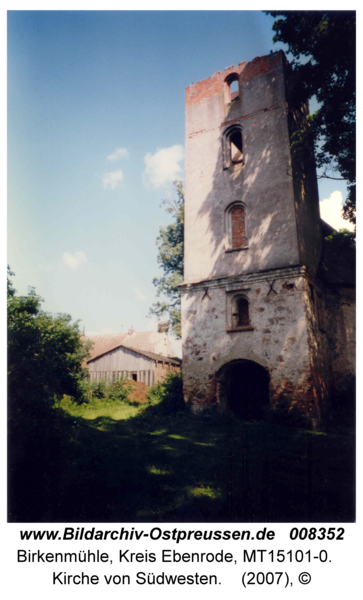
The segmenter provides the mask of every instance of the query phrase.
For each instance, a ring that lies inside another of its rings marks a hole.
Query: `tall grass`
[[[308,431],[272,422],[246,422],[229,414],[191,414],[184,408],[180,376],[171,376],[148,391],[149,402],[134,406],[128,400],[114,401],[101,388],[100,397],[79,405],[66,396],[60,404],[65,411],[58,410],[36,430],[15,431],[12,439],[10,472],[9,520],[13,522],[278,522],[350,522],[354,520],[354,506],[355,452],[353,435]]]
[[[100,417],[108,417],[117,421],[139,416],[154,423],[155,419],[163,415],[167,416],[181,413],[186,409],[183,399],[181,374],[169,374],[164,380],[151,387],[147,392],[147,402],[138,402],[130,400],[130,394],[133,389],[133,383],[122,379],[111,383],[102,380],[91,382],[83,381],[83,392],[81,402],[77,402],[69,396],[65,396],[56,406],[72,416],[84,418],[88,420]]]
[[[55,407],[63,410],[72,416],[84,418],[88,420],[96,418],[100,416],[109,417],[116,420],[127,419],[134,416],[139,412],[140,403],[130,400],[130,394],[133,389],[133,384],[123,378],[111,382],[101,379],[97,381],[92,381],[84,380],[81,384],[82,393],[80,398],[76,400],[72,397],[65,395],[60,401],[56,403]]]

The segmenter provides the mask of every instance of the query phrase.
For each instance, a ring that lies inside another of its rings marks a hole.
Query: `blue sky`
[[[161,200],[170,196],[174,178],[183,178],[185,88],[192,83],[206,78],[228,66],[260,56],[283,47],[272,43],[272,19],[259,11],[175,11],[171,12],[155,11],[73,11],[16,11],[8,13],[8,261],[15,274],[14,284],[19,294],[25,294],[30,285],[44,298],[44,309],[54,313],[63,312],[71,314],[89,334],[127,331],[132,324],[138,331],[156,328],[155,321],[146,316],[156,297],[152,279],[161,274],[157,264],[156,238],[160,227],[171,219],[160,205]],[[337,227],[347,226],[338,222],[345,186],[343,182],[322,180],[319,185],[324,218]]]

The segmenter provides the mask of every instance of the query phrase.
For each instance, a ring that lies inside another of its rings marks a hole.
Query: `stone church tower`
[[[303,122],[307,111],[305,106],[295,113],[289,110],[285,57],[282,51],[228,68],[186,89],[185,282],[181,285],[183,352],[184,398],[195,411],[213,405],[223,410],[230,408],[245,418],[260,418],[265,407],[285,397],[318,424],[332,383],[331,361],[326,333],[324,288],[318,274],[322,253],[322,235],[315,166],[312,152],[307,152],[298,176],[293,175],[290,149],[292,132]]]

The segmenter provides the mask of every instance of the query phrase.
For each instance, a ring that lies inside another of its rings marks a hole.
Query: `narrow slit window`
[[[237,303],[238,307],[238,326],[243,327],[249,326],[250,325],[249,314],[249,309],[248,300],[245,298],[239,298]]]
[[[236,248],[245,246],[246,242],[245,229],[245,213],[242,207],[236,207],[231,214],[232,236],[232,248]]]

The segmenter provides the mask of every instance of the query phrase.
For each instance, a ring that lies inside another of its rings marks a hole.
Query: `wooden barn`
[[[137,332],[131,329],[128,333],[91,336],[84,336],[85,340],[91,340],[93,344],[86,366],[91,381],[102,379],[109,381],[121,378],[131,379],[144,383],[149,387],[160,381],[170,372],[176,373],[180,371],[181,359],[171,356],[173,349],[170,340],[165,332]]]

